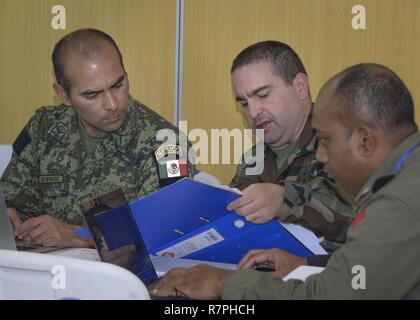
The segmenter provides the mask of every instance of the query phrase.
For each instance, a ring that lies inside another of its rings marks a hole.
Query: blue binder
[[[170,248],[187,242],[190,248],[193,237],[210,238],[217,235],[218,241],[210,245],[188,253],[182,257],[192,259],[237,264],[250,249],[262,249],[277,248],[285,250],[299,256],[306,257],[314,254],[300,242],[276,220],[263,224],[252,224],[237,214],[226,209],[228,204],[241,196],[233,192],[207,185],[188,178],[184,178],[168,186],[137,200],[130,202],[129,206],[148,251],[152,254],[161,254]],[[86,229],[77,231],[76,235],[87,236]]]
[[[242,217],[226,209],[227,205],[240,196],[233,192],[221,189],[197,182],[189,178],[184,178],[158,191],[129,204],[135,220],[150,253],[156,254],[170,247],[174,246],[195,236],[205,234],[210,230],[214,230],[224,239],[212,245],[184,256],[185,258],[237,264],[250,249],[262,249],[277,248],[286,250],[298,256],[307,257],[314,254],[300,242],[279,223],[274,220],[264,224],[253,224],[248,222]]]

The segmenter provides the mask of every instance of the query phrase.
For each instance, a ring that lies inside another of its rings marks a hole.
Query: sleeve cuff
[[[256,299],[266,299],[265,293],[268,284],[274,285],[271,283],[275,282],[275,286],[283,282],[281,279],[277,279],[263,272],[252,270],[240,270],[233,273],[225,279],[221,297],[224,300]],[[264,297],[260,295],[263,293]]]
[[[307,258],[307,264],[308,266],[321,267],[325,267],[327,264],[331,256],[329,255],[315,255]]]

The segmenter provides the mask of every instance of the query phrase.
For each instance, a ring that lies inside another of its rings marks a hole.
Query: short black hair
[[[70,52],[75,52],[88,57],[96,53],[101,50],[103,42],[109,43],[117,52],[120,61],[124,70],[124,67],[122,55],[115,41],[111,36],[104,32],[96,29],[87,28],[85,29],[80,29],[72,32],[64,37],[56,43],[52,53],[52,61],[56,80],[64,89],[67,94],[70,95],[71,84],[65,73],[64,66],[65,56]]]
[[[334,95],[337,99],[339,108],[338,112],[340,120],[346,127],[352,131],[356,126],[364,124],[381,131],[384,135],[391,135],[402,128],[410,127],[417,128],[414,115],[414,105],[412,97],[407,87],[397,74],[388,68],[382,65],[370,63],[363,63],[348,68],[336,76]]]
[[[264,61],[270,63],[273,69],[273,73],[281,77],[286,84],[291,85],[297,74],[302,73],[306,75],[306,71],[302,62],[298,55],[291,47],[284,43],[272,40],[267,40],[250,45],[238,54],[232,63],[231,74],[240,67],[253,63]]]

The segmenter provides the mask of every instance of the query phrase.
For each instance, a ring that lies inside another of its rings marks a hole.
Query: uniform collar
[[[263,181],[267,181],[272,180],[273,176],[277,177],[281,175],[290,165],[295,159],[313,151],[316,149],[316,137],[314,132],[312,128],[312,113],[310,113],[303,129],[301,133],[296,142],[296,146],[292,151],[286,162],[284,164],[279,170],[274,166],[269,166],[265,165],[263,173],[260,176]],[[276,154],[269,146],[265,144],[265,161],[268,161],[270,163],[276,163]]]
[[[306,122],[304,128],[301,133],[297,140],[297,143],[295,151],[297,156],[300,156],[305,153],[315,151],[316,149],[316,139],[314,131],[312,127],[312,113],[310,113]]]
[[[383,185],[390,181],[394,177],[400,172],[398,170],[395,174],[393,171],[395,164],[411,149],[420,142],[420,133],[416,132],[411,135],[402,142],[399,146],[394,149],[382,165],[373,173],[357,195],[356,200],[358,204],[361,204],[368,200],[375,192],[381,184]],[[399,170],[404,170],[405,167],[410,164],[410,157],[408,157]]]
[[[131,139],[141,127],[137,123],[136,110],[135,110],[138,106],[135,100],[129,95],[128,105],[128,109],[127,113],[126,120],[123,124],[120,129],[116,131],[109,134],[104,141],[104,146],[108,152],[113,153],[121,149],[130,142]]]
[[[79,152],[88,154],[85,149],[83,140],[79,131],[79,124],[78,117],[73,108],[68,107],[66,108],[71,109],[66,112],[66,116],[62,117],[58,123],[54,127],[50,129],[49,133],[51,134],[67,147],[67,148],[72,154],[76,148]],[[129,142],[131,138],[140,128],[136,123],[136,108],[138,105],[136,101],[129,95],[128,102],[128,110],[126,119],[120,129],[105,136],[101,144],[106,152],[109,154],[114,154],[125,146]],[[57,135],[57,128],[65,126],[66,130],[65,134]]]

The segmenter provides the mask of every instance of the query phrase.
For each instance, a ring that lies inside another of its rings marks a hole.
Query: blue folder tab
[[[153,254],[173,254],[191,259],[230,263],[237,264],[250,249],[260,249],[277,248],[285,250],[299,256],[306,257],[314,254],[301,243],[279,223],[275,220],[264,224],[252,224],[233,212],[227,211],[227,204],[241,196],[234,192],[207,185],[188,178],[184,178],[156,192],[129,203],[132,214],[149,252]],[[87,233],[81,230],[76,233],[82,236]]]
[[[158,248],[182,237],[202,227],[208,226],[210,222],[213,222],[222,217],[230,213],[226,208],[228,204],[240,196],[238,194],[197,182],[188,178],[184,178],[154,193],[148,195],[129,204],[144,240],[151,252]]]

